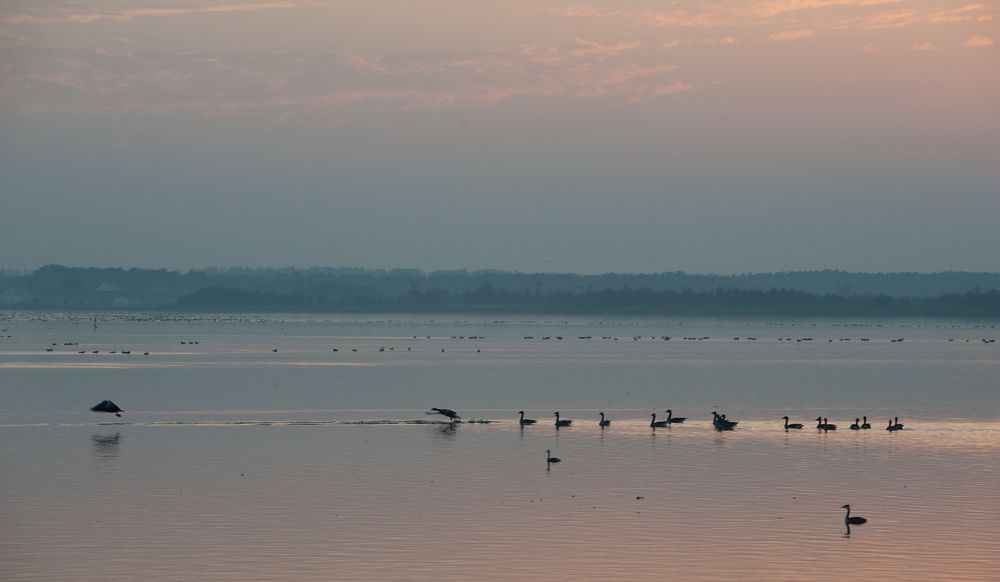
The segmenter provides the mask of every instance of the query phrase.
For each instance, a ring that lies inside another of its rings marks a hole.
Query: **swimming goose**
[[[713,411],[713,424],[717,430],[733,430],[739,422],[737,421],[728,421],[725,417],[725,415],[720,415],[715,411]]]
[[[858,525],[866,523],[867,519],[859,516],[853,517],[850,516],[851,508],[849,504],[846,504],[841,507],[847,510],[845,516],[845,524],[849,524]]]
[[[789,423],[789,416],[782,416],[785,422],[784,426],[785,430],[794,429],[803,429],[803,425],[800,423]]]
[[[555,427],[557,428],[570,426],[574,420],[569,419],[565,420],[560,420],[560,414],[557,410],[554,414],[556,419],[555,422]]]
[[[895,431],[900,430],[897,426],[893,421],[894,420],[890,419],[889,418],[888,425],[885,430],[890,431]]]
[[[894,420],[895,430],[902,430],[904,426],[904,425],[898,422],[898,417],[895,417]]]
[[[850,425],[849,429],[854,430],[860,430],[861,428],[860,422],[860,418],[856,418],[854,423]]]
[[[821,417],[817,417],[817,429],[827,431],[832,430],[836,430],[837,426],[832,424],[829,424],[825,418]]]
[[[537,421],[533,419],[526,419],[524,416],[524,410],[519,411],[520,418],[519,422],[521,426],[530,425],[535,424]]]
[[[861,429],[871,429],[871,425],[867,420],[867,416],[863,416],[863,422],[861,426]]]
[[[660,421],[656,421],[656,413],[651,414],[652,419],[650,425],[651,428],[666,428],[670,423],[666,420]]]
[[[605,414],[602,410],[600,413],[601,420],[600,418],[599,425],[602,429],[603,428],[610,426],[611,422],[610,420],[605,419]]]
[[[561,459],[556,457],[552,457],[551,454],[551,450],[547,450],[547,463],[557,463],[561,462]]]
[[[685,422],[686,417],[672,417],[672,409],[668,409],[665,411],[668,415],[667,420],[668,424],[681,423]]]

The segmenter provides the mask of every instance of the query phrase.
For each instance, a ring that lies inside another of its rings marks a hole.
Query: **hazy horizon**
[[[941,0],[770,0],[714,3],[620,0],[454,3],[193,0],[182,2],[100,0],[93,2],[5,2],[0,17],[0,265],[21,270],[48,264],[145,266],[184,269],[224,265],[359,265],[372,268],[473,269],[591,273],[739,273],[832,268],[860,272],[1000,271],[1000,163],[1000,52],[996,5]]]

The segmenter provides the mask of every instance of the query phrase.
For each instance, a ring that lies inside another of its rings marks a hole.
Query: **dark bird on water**
[[[602,429],[603,428],[610,426],[611,422],[611,421],[605,418],[605,414],[602,410],[602,412],[600,412],[600,418],[599,425]]]
[[[668,424],[678,423],[682,423],[686,421],[686,417],[672,417],[672,409],[667,409],[665,412],[668,414],[667,421]]]
[[[522,426],[535,424],[537,421],[533,419],[529,419],[524,417],[524,410],[518,412],[520,416],[519,424]]]
[[[447,417],[452,420],[460,420],[461,417],[453,410],[444,408],[436,408],[431,408],[432,413],[440,414]]]
[[[554,411],[555,421],[555,427],[557,428],[570,426],[574,420],[569,419],[561,420],[560,418],[560,414],[557,410],[555,413]]]
[[[557,463],[561,462],[561,459],[556,457],[552,457],[551,454],[551,450],[547,450],[547,463]]]
[[[669,425],[669,421],[665,420],[661,421],[656,421],[656,414],[652,412],[651,417],[650,428],[664,428]]]
[[[803,425],[800,423],[789,423],[789,416],[782,416],[785,422],[784,427],[786,430],[791,429],[802,429]]]
[[[848,504],[846,504],[841,507],[847,510],[845,517],[845,524],[858,525],[867,523],[867,519],[859,516],[852,517],[850,516],[851,510],[851,506]]]
[[[95,412],[99,412],[114,413],[118,417],[122,417],[121,413],[125,411],[120,408],[113,402],[109,400],[104,400],[90,409]]]

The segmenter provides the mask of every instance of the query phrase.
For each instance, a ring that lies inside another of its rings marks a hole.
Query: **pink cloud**
[[[979,35],[974,35],[967,38],[962,45],[968,48],[977,48],[991,46],[994,44],[994,40],[991,38]]]
[[[934,44],[930,42],[924,43],[917,43],[910,46],[910,50],[917,51],[930,51],[936,48]]]
[[[775,33],[761,39],[760,40],[764,42],[775,41],[785,41],[806,39],[816,35],[816,31],[809,29],[801,29]]]
[[[575,38],[575,47],[567,52],[574,57],[580,57],[595,56],[599,58],[605,58],[619,55],[624,52],[640,48],[641,42],[637,41],[627,42],[620,42],[613,45],[605,45],[600,43],[579,38]]]
[[[82,12],[52,10],[47,12],[17,14],[10,16],[0,17],[0,23],[9,24],[41,24],[58,22],[91,23],[103,20],[127,21],[139,18],[148,17],[208,13],[225,13],[294,8],[297,3],[293,1],[273,1],[269,2],[214,4],[209,3],[184,6],[169,6],[142,8],[131,8],[115,10]]]

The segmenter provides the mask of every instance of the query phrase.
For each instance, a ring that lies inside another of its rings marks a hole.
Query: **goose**
[[[784,426],[785,430],[794,429],[802,429],[803,425],[800,423],[789,423],[789,416],[782,416],[785,422]]]
[[[821,417],[817,417],[817,429],[827,431],[832,430],[836,430],[836,425],[829,424],[825,418]]]
[[[560,414],[557,410],[554,414],[556,419],[555,422],[555,427],[557,428],[570,426],[574,420],[568,419],[564,420],[560,420]]]
[[[861,429],[868,430],[866,429],[871,429],[871,425],[867,420],[867,416],[863,416],[863,422],[861,425]]]
[[[610,426],[611,422],[612,421],[605,419],[605,414],[602,410],[602,412],[600,412],[600,418],[599,425],[602,429],[603,428]]]
[[[889,418],[888,425],[885,430],[890,431],[895,431],[900,430],[897,426],[893,421],[894,420],[890,419]]]
[[[672,409],[668,409],[665,411],[668,415],[667,420],[668,424],[681,423],[685,422],[686,417],[672,417]]]
[[[902,430],[904,426],[904,425],[898,422],[898,417],[894,417],[894,425],[896,430]]]
[[[713,411],[713,423],[714,427],[718,430],[733,430],[738,423],[738,421],[730,421],[726,420],[725,415],[720,415],[715,411]]]
[[[850,425],[849,429],[854,430],[859,430],[861,429],[860,420],[859,418],[856,418],[854,423]]]
[[[118,417],[122,417],[121,413],[125,411],[121,409],[116,404],[109,400],[105,400],[94,406],[90,409],[95,412],[99,412],[114,413]]]
[[[561,462],[561,459],[557,457],[552,457],[551,454],[551,450],[547,450],[547,463],[557,463]]]
[[[858,525],[867,523],[867,519],[859,516],[853,517],[850,516],[851,510],[851,506],[848,504],[846,504],[841,507],[847,510],[845,516],[845,524],[854,525]]]
[[[664,428],[669,425],[669,421],[665,420],[661,421],[656,421],[656,413],[651,414],[652,419],[650,425],[651,428]]]
[[[520,416],[519,424],[522,426],[535,424],[537,421],[533,419],[526,419],[524,416],[524,410],[518,412]]]
[[[439,408],[436,407],[429,409],[434,413],[440,414],[447,417],[452,421],[459,420],[461,417],[453,410],[445,408]]]

